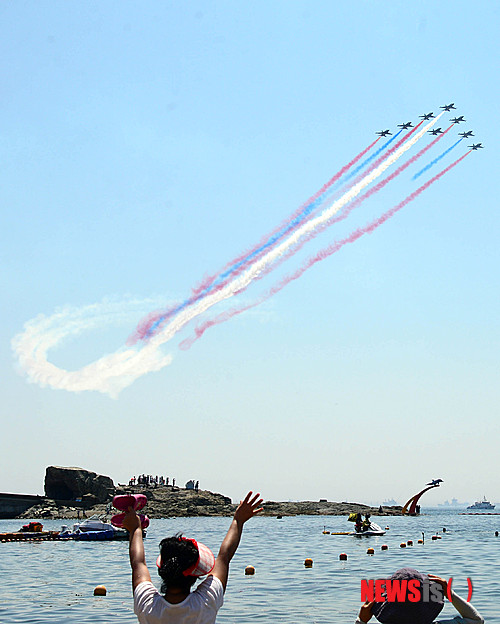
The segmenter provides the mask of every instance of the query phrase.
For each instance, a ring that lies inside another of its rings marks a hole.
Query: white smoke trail
[[[69,371],[59,368],[48,361],[47,354],[69,338],[108,325],[117,325],[126,321],[130,324],[152,307],[160,304],[157,298],[145,300],[107,301],[78,308],[68,306],[49,316],[40,315],[25,324],[24,331],[12,339],[12,347],[20,365],[28,375],[29,380],[42,386],[48,385],[53,388],[77,392],[87,390],[97,390],[116,398],[121,390],[146,373],[161,369],[172,361],[172,355],[162,355],[155,345],[147,345],[140,350],[122,348],[76,371]],[[166,304],[163,298],[161,304]]]
[[[407,151],[435,124],[444,113],[443,111],[401,146],[375,169],[361,180],[318,216],[305,223],[280,244],[272,249],[253,264],[242,274],[219,290],[208,295],[199,301],[183,310],[158,333],[149,340],[148,344],[162,344],[170,340],[182,327],[214,305],[245,289],[262,271],[285,253],[291,247],[295,245],[305,236],[313,231],[319,226],[327,222],[344,206],[355,198],[363,190],[400,158]]]
[[[243,273],[219,290],[214,292],[182,311],[161,331],[140,347],[130,348],[122,347],[114,353],[106,355],[76,371],[68,371],[51,364],[47,358],[48,351],[59,345],[64,339],[101,326],[117,319],[124,314],[124,303],[108,304],[96,304],[79,309],[66,308],[48,317],[41,315],[26,324],[23,332],[12,339],[12,346],[20,364],[32,382],[74,392],[89,390],[101,391],[116,399],[121,390],[143,375],[163,368],[171,363],[173,356],[162,354],[159,347],[168,341],[190,321],[213,306],[245,289],[261,272],[319,226],[327,222],[342,208],[393,164],[423,136],[439,119],[443,112],[407,141],[375,169],[319,215],[304,224],[281,243],[259,259]],[[146,302],[126,302],[125,307],[134,308]]]

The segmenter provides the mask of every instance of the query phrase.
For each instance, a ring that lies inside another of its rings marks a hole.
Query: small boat
[[[115,527],[107,522],[107,515],[102,515],[94,514],[89,518],[74,526],[78,528],[80,532],[97,531],[102,531],[111,530]]]
[[[115,527],[111,524],[107,522],[107,515],[94,515],[80,523],[75,523],[71,529],[67,526],[62,527],[60,534],[60,539],[72,539],[82,541],[103,541],[121,539],[128,539],[129,535],[128,531],[124,529]]]
[[[487,500],[485,496],[484,496],[482,501],[477,501],[472,505],[468,506],[467,509],[472,510],[490,510],[495,509],[495,505],[493,505]]]
[[[89,531],[81,532],[76,534],[71,538],[80,541],[103,541],[123,539],[128,540],[129,535],[127,531],[123,529],[118,529],[114,528],[110,530],[103,530]]]

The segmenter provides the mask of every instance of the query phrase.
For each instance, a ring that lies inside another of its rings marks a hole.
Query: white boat
[[[107,518],[106,516],[100,516],[96,514],[78,524],[78,528],[80,532],[97,531],[114,530],[115,528],[111,523],[106,522]]]
[[[495,505],[492,505],[491,502],[487,500],[485,496],[484,496],[482,501],[477,501],[472,505],[468,506],[467,509],[472,510],[490,510],[495,509]]]
[[[62,538],[82,540],[103,540],[128,539],[129,535],[127,530],[122,528],[118,528],[107,522],[107,515],[100,516],[96,514],[85,520],[80,523],[74,523],[71,529],[64,524],[59,535]]]

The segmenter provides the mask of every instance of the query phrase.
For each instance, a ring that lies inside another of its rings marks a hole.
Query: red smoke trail
[[[424,122],[424,119],[413,128],[389,150],[381,156],[371,165],[365,171],[360,173],[356,178],[340,190],[339,194],[345,193],[347,189],[352,187],[357,184],[360,180],[370,173],[384,161],[389,156],[397,150]]]
[[[202,337],[206,330],[215,325],[222,323],[239,314],[257,306],[277,293],[292,281],[297,279],[316,263],[325,259],[340,250],[344,245],[354,242],[366,234],[374,231],[408,204],[414,200],[424,191],[462,161],[472,151],[468,151],[462,156],[413,192],[401,202],[378,218],[367,225],[356,229],[347,237],[330,245],[307,260],[302,267],[283,279],[255,302],[245,306],[226,311],[196,327],[194,331],[196,335],[182,341],[178,346],[184,350],[189,349],[195,341]]]
[[[292,248],[270,266],[266,267],[256,279],[261,279],[273,271],[284,262],[297,253],[304,245],[333,224],[346,219],[353,209],[357,207],[371,196],[379,191],[387,185],[391,181],[420,158],[438,142],[453,127],[453,123],[447,129],[411,158],[377,184],[345,206],[341,212],[306,236]]]
[[[383,180],[375,187],[371,189],[343,209],[341,213],[328,222],[318,228],[307,236],[299,243],[279,259],[272,265],[263,270],[257,279],[261,279],[266,275],[301,249],[303,245],[332,224],[346,218],[352,210],[373,194],[385,186],[385,185],[419,158],[449,131],[453,125],[453,123],[449,128],[406,163],[399,168],[392,174]],[[384,161],[393,153],[422,125],[423,120],[413,128],[389,150],[363,173],[355,179],[353,183],[346,186],[342,192],[356,184]],[[317,198],[321,194],[322,190],[328,187],[337,179],[359,158],[369,149],[375,144],[376,140],[370,147],[366,149],[332,178],[313,198]],[[232,275],[216,286],[216,290],[220,290],[232,279],[243,272],[248,267],[247,263],[244,263],[233,272]],[[266,250],[252,257],[251,264],[263,256]],[[308,200],[303,206],[307,206],[312,200]],[[210,278],[209,285],[216,278]],[[301,208],[295,214],[300,214]],[[285,226],[289,221],[284,222]],[[196,292],[200,292],[200,287]],[[291,232],[297,228],[294,227]],[[239,258],[243,259],[245,255]],[[258,249],[257,245],[254,250]],[[273,231],[279,231],[279,229]]]
[[[276,228],[267,236],[263,237],[258,244],[229,263],[217,274],[207,277],[196,287],[192,291],[191,299],[201,298],[203,291],[210,288],[219,275],[239,263],[257,250],[263,245],[277,232],[286,227],[288,223],[296,218],[313,202],[319,197],[370,150],[382,138],[378,136],[370,145],[363,150],[339,171],[318,191],[295,211],[293,215]],[[177,312],[186,302],[172,305],[168,309],[155,311],[149,314],[140,322],[133,335],[128,338],[127,345],[132,345],[146,337],[155,323],[162,323],[168,318]],[[247,263],[243,263],[223,280],[215,286],[215,290],[220,290],[232,279],[243,272],[247,267]],[[251,258],[252,262],[258,260],[268,250],[264,250]],[[294,227],[287,234],[297,228]]]
[[[287,224],[297,218],[310,204],[314,202],[324,193],[364,156],[368,152],[374,147],[381,137],[377,137],[373,142],[356,156],[340,170],[311,197],[300,206],[290,217],[285,220],[269,234],[261,239],[259,243],[236,258],[228,263],[224,267],[219,273],[224,273],[232,266],[239,263],[254,252],[263,245],[276,233],[285,228]],[[192,291],[193,295],[197,295],[211,285],[218,275],[208,276],[196,287]],[[260,255],[251,258],[253,262],[261,256]],[[241,272],[238,268],[237,274]],[[243,264],[242,269],[246,268]]]
[[[413,128],[406,133],[393,147],[388,150],[373,163],[363,172],[358,175],[354,180],[343,187],[334,197],[342,195],[370,173],[405,143],[410,137],[424,122],[424,119]],[[280,227],[275,229],[271,235],[299,215],[302,210],[313,201],[319,197],[322,193],[336,181],[364,155],[377,142],[375,141],[367,148],[340,171],[314,196],[299,208],[292,218],[284,222]],[[346,218],[352,209],[348,208],[342,211],[339,216],[335,218],[329,223],[318,230],[319,232],[329,225],[345,218]],[[272,267],[273,269],[283,261],[295,253],[303,245],[300,245],[287,254]],[[246,269],[248,265],[244,264],[234,272],[233,277],[238,275]],[[252,258],[252,263],[261,258],[265,251]],[[262,272],[262,277],[268,273],[272,269],[268,268]],[[304,240],[305,243],[317,234],[313,234]],[[290,229],[290,233],[294,231],[300,224]],[[222,287],[230,280],[226,280],[219,286]],[[258,245],[254,249],[258,249]]]

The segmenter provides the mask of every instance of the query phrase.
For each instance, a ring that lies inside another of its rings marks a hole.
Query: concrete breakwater
[[[7,493],[0,493],[0,519],[5,519],[18,517],[24,512],[34,506],[43,505],[45,497],[41,496]]]

